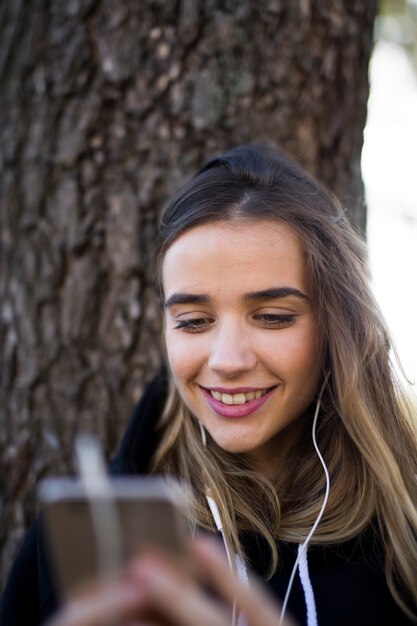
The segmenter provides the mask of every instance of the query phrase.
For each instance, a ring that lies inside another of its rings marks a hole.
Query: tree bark
[[[150,248],[157,228],[158,214],[165,200],[206,158],[236,144],[267,139],[280,144],[341,197],[355,222],[363,229],[365,224],[360,158],[368,92],[367,72],[376,0],[140,0],[3,0],[0,9],[0,161],[1,165],[0,214],[0,359],[0,571],[3,581],[23,532],[36,512],[35,484],[44,474],[71,472],[73,435],[82,429],[93,429],[101,437],[108,455],[114,450],[134,402],[161,361],[159,309],[153,283]]]

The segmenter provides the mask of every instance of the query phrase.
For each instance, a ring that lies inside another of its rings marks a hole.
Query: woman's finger
[[[132,570],[132,574],[145,599],[144,603],[149,610],[154,611],[163,618],[178,626],[194,626],[198,624],[202,626],[230,626],[230,614],[215,601],[207,596],[189,576],[185,573],[183,568],[178,568],[160,555],[146,555],[138,560],[137,564]]]
[[[257,580],[250,578],[249,586],[242,583],[231,570],[218,545],[212,539],[201,537],[192,542],[190,549],[199,568],[204,574],[209,583],[220,596],[229,603],[236,602],[238,610],[243,612],[250,626],[278,626],[280,618],[280,607],[265,591]],[[294,626],[292,621],[285,619],[285,626]]]
[[[50,622],[47,626],[104,626],[133,620],[136,616],[138,610],[144,602],[139,589],[129,581],[121,581],[99,586],[95,590],[78,597],[67,604],[57,617]]]

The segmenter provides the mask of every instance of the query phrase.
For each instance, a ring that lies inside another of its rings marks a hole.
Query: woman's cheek
[[[201,348],[199,347],[200,341],[195,335],[188,335],[177,337],[172,331],[165,334],[168,360],[172,373],[178,381],[192,377],[198,368],[198,363],[201,362]]]

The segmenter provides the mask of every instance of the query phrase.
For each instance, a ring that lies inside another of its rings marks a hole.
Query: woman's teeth
[[[265,389],[243,393],[229,394],[221,393],[217,391],[212,391],[210,392],[213,398],[227,405],[240,405],[244,404],[249,401],[259,398],[267,393],[267,389]]]

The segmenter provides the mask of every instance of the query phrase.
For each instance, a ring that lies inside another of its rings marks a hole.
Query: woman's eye
[[[208,328],[212,324],[212,320],[208,318],[196,318],[192,319],[188,319],[179,321],[177,325],[173,329],[181,329],[187,332],[192,332],[196,333],[198,332],[202,332]]]
[[[263,314],[258,314],[253,317],[263,325],[270,328],[281,328],[289,326],[296,322],[296,315],[290,314],[272,314],[267,313]]]

